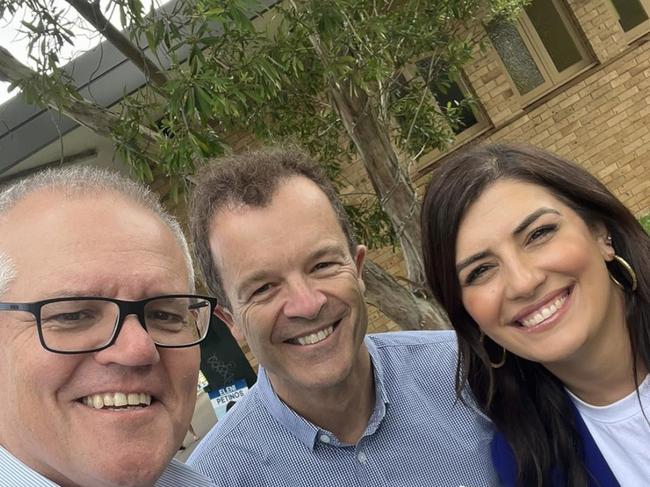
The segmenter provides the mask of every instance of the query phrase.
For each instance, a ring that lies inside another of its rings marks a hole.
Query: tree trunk
[[[352,139],[361,157],[372,185],[392,223],[399,239],[409,280],[422,289],[426,289],[426,283],[421,248],[420,212],[419,203],[407,176],[399,165],[398,158],[386,129],[381,124],[373,112],[365,93],[350,86],[343,88],[332,86],[330,91],[334,104],[349,135]],[[391,285],[389,294],[385,278],[395,279],[385,273],[381,276],[368,271],[364,276],[369,284],[368,301],[376,306],[403,328],[408,329],[430,328],[439,329],[449,327],[446,315],[439,307],[426,300],[419,298],[395,282],[400,288],[401,292]],[[400,299],[394,299],[401,293]]]
[[[363,276],[366,287],[366,302],[379,310],[403,329],[411,330],[428,329],[443,329],[450,328],[446,314],[438,307],[432,306],[431,302],[418,297],[397,282],[393,276],[389,274],[369,259],[365,263]]]
[[[366,95],[362,90],[355,90],[355,86],[349,85],[342,88],[331,86],[330,93],[336,108],[346,129],[361,157],[372,185],[397,234],[404,257],[408,279],[422,288],[426,287],[421,249],[420,212],[419,203],[407,176],[401,167],[386,128],[382,126],[372,110]]]
[[[408,177],[399,165],[399,161],[387,129],[379,121],[365,92],[356,86],[351,80],[341,82],[331,79],[329,93],[332,102],[346,130],[362,159],[369,179],[399,238],[408,278],[413,284],[421,289],[427,289],[421,252],[420,207]],[[445,314],[435,303],[420,299],[400,285],[391,277],[395,284],[411,296],[402,295],[398,305],[393,304],[383,285],[387,285],[388,281],[379,276],[368,272],[368,288],[367,298],[369,302],[375,301],[377,307],[402,327],[409,329],[429,328],[436,329],[449,327]],[[312,45],[325,65],[328,57],[321,44],[319,37],[315,34],[310,36]],[[402,314],[412,307],[415,303],[420,314],[407,320]],[[391,286],[396,295],[401,294]]]

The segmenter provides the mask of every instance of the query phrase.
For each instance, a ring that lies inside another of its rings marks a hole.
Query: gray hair
[[[212,256],[209,243],[210,226],[213,216],[222,209],[246,206],[261,208],[268,206],[281,183],[287,179],[295,176],[307,178],[318,186],[326,195],[336,215],[338,221],[345,236],[352,256],[356,251],[356,242],[352,227],[344,207],[332,184],[318,164],[302,151],[295,149],[266,148],[261,150],[215,159],[198,171],[195,179],[196,183],[190,203],[190,228],[195,259],[209,289],[217,298],[222,306],[229,306],[220,271]]]
[[[24,198],[35,192],[45,190],[54,190],[61,191],[66,197],[91,196],[101,192],[114,192],[145,209],[154,213],[171,231],[180,247],[187,265],[190,291],[194,292],[194,272],[188,244],[180,225],[174,216],[164,209],[158,196],[145,186],[118,173],[93,166],[68,166],[70,167],[48,169],[17,180],[0,187],[0,217],[7,212]],[[0,250],[0,296],[6,291],[8,286],[16,274],[10,256]]]
[[[7,254],[0,251],[0,296],[2,296],[7,290],[9,283],[14,279],[15,275],[15,269],[13,263],[11,259]]]

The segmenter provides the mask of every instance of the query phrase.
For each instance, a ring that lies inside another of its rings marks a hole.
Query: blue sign
[[[213,391],[209,391],[209,396],[216,415],[218,419],[222,418],[226,413],[228,404],[232,402],[236,402],[243,397],[248,390],[248,387],[245,379],[239,379],[231,384]]]

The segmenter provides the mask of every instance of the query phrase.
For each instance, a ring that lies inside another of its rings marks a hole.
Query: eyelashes
[[[557,224],[546,224],[548,225],[543,225],[531,231],[526,240],[526,244],[536,242],[542,239],[550,234],[554,233],[557,228]]]
[[[482,264],[473,269],[467,276],[464,281],[465,285],[470,285],[473,283],[483,275],[491,268],[495,266],[492,265]]]

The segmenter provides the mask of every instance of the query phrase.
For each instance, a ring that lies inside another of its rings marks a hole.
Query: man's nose
[[[124,317],[124,321],[115,342],[109,347],[95,353],[96,360],[102,364],[114,363],[127,366],[143,366],[152,365],[158,362],[160,358],[158,350],[153,340],[134,313]]]
[[[297,278],[288,283],[288,295],[284,307],[284,314],[290,318],[298,318],[313,319],[317,317],[327,300],[326,296],[307,279],[303,278]]]

